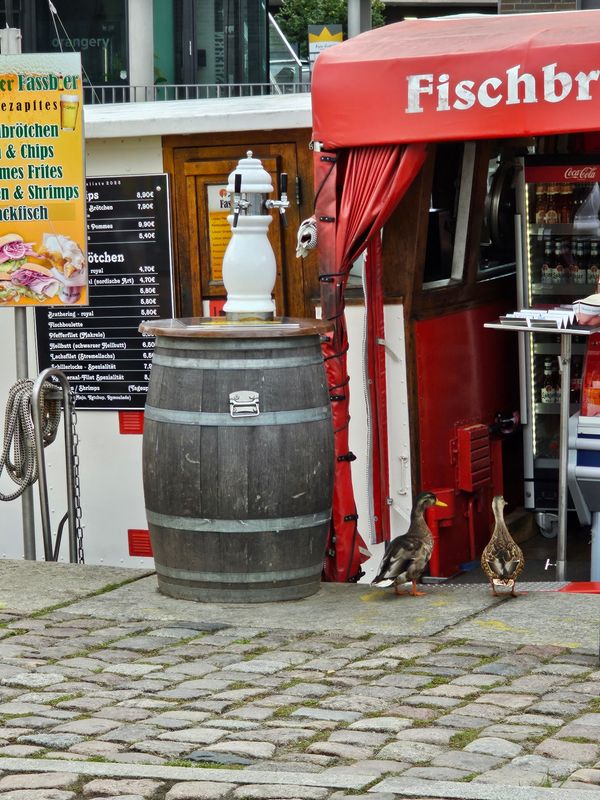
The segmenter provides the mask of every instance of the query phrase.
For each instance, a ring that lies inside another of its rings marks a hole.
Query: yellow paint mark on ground
[[[449,605],[449,601],[445,600],[437,600],[435,601],[431,601],[430,604],[431,605],[435,607],[443,607]]]
[[[379,602],[387,599],[387,593],[380,590],[376,590],[360,595],[360,599],[365,602]]]
[[[518,628],[511,626],[506,623],[499,620],[475,620],[474,624],[485,628],[489,628],[500,631],[505,631],[525,633],[528,630],[523,628]]]

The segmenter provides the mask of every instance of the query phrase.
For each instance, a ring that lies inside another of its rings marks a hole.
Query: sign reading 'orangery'
[[[29,54],[0,56],[0,307],[21,305],[46,306],[88,303],[85,210],[81,66],[79,53],[55,54]]]

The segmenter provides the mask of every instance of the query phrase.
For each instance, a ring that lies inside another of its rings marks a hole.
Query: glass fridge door
[[[525,259],[526,265],[525,302],[528,307],[554,307],[563,303],[571,303],[596,291],[600,270],[600,187],[596,179],[600,179],[600,164],[565,164],[556,160],[533,157],[525,160],[525,204],[526,226]],[[558,369],[560,338],[555,334],[534,334],[529,354],[531,405],[531,440],[533,451],[535,484],[535,506],[539,509],[557,509],[557,479],[559,442],[560,376]],[[572,345],[570,400],[572,414],[579,409],[585,342],[585,337],[573,337]]]

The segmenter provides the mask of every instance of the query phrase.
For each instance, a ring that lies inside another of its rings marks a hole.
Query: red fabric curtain
[[[350,466],[353,456],[349,451],[348,436],[349,412],[349,392],[346,359],[348,344],[344,315],[344,291],[353,262],[369,246],[369,257],[366,262],[369,305],[374,308],[369,317],[368,340],[383,333],[383,297],[381,287],[381,250],[379,232],[421,168],[427,151],[424,144],[357,147],[337,153],[315,152],[316,217],[321,291],[322,317],[333,322],[334,330],[323,346],[334,423],[336,464],[332,519],[324,569],[324,579],[332,581],[356,581],[361,575],[360,565],[368,556],[368,551],[359,533]],[[375,420],[380,416],[381,385],[370,395]],[[374,462],[383,467],[387,481],[387,464],[383,465],[378,452]],[[381,362],[380,356],[370,367],[377,372],[377,361]],[[379,419],[377,437],[381,434]]]
[[[387,388],[385,340],[382,275],[382,245],[380,236],[374,236],[369,241],[367,249],[367,258],[364,285],[367,320],[367,370],[370,420],[371,468],[374,526],[376,542],[388,541],[390,537],[390,510],[387,500],[389,496],[387,401]]]

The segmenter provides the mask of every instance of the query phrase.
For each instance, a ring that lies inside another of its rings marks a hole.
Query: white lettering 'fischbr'
[[[542,102],[561,103],[574,92],[576,101],[592,101],[592,84],[600,79],[600,69],[594,69],[587,72],[580,71],[574,76],[565,71],[557,70],[558,63],[542,66],[540,76],[520,71],[520,64],[507,69],[504,76],[490,76],[479,81],[464,79],[452,82],[448,73],[436,74],[426,73],[407,76],[408,90],[406,113],[422,113],[427,109],[439,111],[467,110],[477,106],[489,108],[502,104],[507,106]]]

